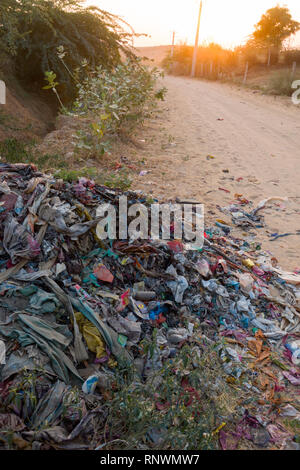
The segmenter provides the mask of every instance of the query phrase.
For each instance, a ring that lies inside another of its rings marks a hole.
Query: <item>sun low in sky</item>
[[[137,33],[145,33],[151,36],[147,38],[139,38],[135,40],[135,47],[163,45],[171,44],[172,31],[176,30],[176,43],[183,42],[194,44],[195,31],[200,0],[87,0],[87,5],[95,5],[110,12],[121,16],[130,23]],[[225,47],[233,47],[244,42],[253,31],[255,25],[266,10],[278,4],[289,8],[294,19],[300,22],[300,0],[203,0],[203,11],[201,23],[200,41],[216,42]],[[300,45],[300,33],[290,40],[292,46]]]

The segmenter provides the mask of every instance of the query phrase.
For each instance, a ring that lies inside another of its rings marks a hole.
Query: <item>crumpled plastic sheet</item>
[[[36,343],[42,351],[43,351],[48,355],[51,360],[53,371],[55,371],[58,377],[66,383],[69,383],[69,377],[68,370],[82,383],[82,379],[73,363],[63,351],[72,342],[72,335],[66,326],[60,326],[54,323],[50,323],[37,317],[23,314],[19,314],[17,325],[0,327],[0,332],[5,336],[11,338],[17,338],[22,347],[23,347]],[[63,329],[64,334],[60,333]]]
[[[236,450],[241,439],[245,439],[253,441],[256,438],[252,430],[257,430],[262,427],[260,422],[258,421],[256,417],[250,415],[247,409],[242,419],[236,426],[235,431],[227,432],[222,429],[219,434],[219,441],[221,446],[223,450]],[[262,447],[268,442],[268,434],[266,439],[264,435],[264,441]]]
[[[169,281],[166,283],[171,290],[173,294],[175,301],[181,304],[183,301],[183,297],[184,293],[189,286],[187,281],[185,277],[177,274],[176,270],[172,264],[166,271],[166,273],[173,275],[177,279],[173,281]]]
[[[40,251],[40,245],[39,243],[26,228],[18,223],[12,215],[7,218],[4,228],[3,246],[6,251],[10,256],[14,265],[19,261],[19,258],[23,258],[32,259],[39,255]]]
[[[34,371],[39,369],[39,368],[33,359],[28,357],[28,355],[24,353],[20,356],[15,353],[11,353],[6,362],[1,372],[0,377],[3,382],[9,379],[13,376],[22,372],[23,371]],[[53,371],[49,364],[43,364],[43,372],[48,375],[55,377],[57,375]]]
[[[293,438],[293,434],[289,432],[281,426],[278,424],[272,424],[272,423],[267,425],[267,429],[271,436],[273,442],[279,445],[283,448],[287,442],[287,441],[292,439]]]
[[[38,213],[39,217],[43,220],[47,222],[58,232],[70,237],[73,241],[74,240],[83,235],[91,229],[95,227],[101,219],[101,217],[97,217],[94,219],[86,222],[80,223],[76,223],[69,227],[66,224],[63,216],[59,210],[51,208],[50,204],[45,204],[40,207]]]
[[[37,429],[41,426],[49,425],[54,424],[63,412],[63,399],[66,394],[71,388],[61,381],[57,381],[56,383],[46,394],[39,402],[31,418],[31,428]]]

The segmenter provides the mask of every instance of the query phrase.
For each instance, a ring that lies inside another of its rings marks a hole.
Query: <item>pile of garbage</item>
[[[203,437],[214,439],[219,449],[237,449],[246,441],[254,448],[299,449],[300,402],[299,398],[300,372],[300,274],[282,272],[270,256],[241,239],[233,238],[221,222],[206,230],[203,249],[188,251],[183,241],[124,240],[104,241],[98,238],[96,209],[102,202],[117,206],[121,191],[101,186],[84,177],[75,182],[65,182],[39,172],[34,165],[0,163],[0,448],[29,449],[105,449],[108,434],[121,443],[124,438],[121,432],[111,435],[108,420],[113,397],[122,387],[116,377],[131,375],[130,394],[151,382],[155,411],[166,417],[173,404],[161,398],[163,376],[160,371],[167,365],[178,381],[179,373],[174,364],[184,348],[188,348],[189,367],[185,364],[180,373],[180,386],[189,399],[183,403],[185,408],[200,406],[200,396],[207,384],[198,388],[191,383],[190,374],[200,366],[205,350],[213,351],[221,366],[223,378],[217,377],[209,393],[218,388],[221,380],[244,400],[235,403],[237,411],[230,415],[214,415],[214,427]],[[146,429],[142,440],[135,448],[164,448],[164,433],[172,432],[166,423],[164,432]],[[137,192],[130,191],[125,193],[131,203],[147,203],[147,197]],[[250,215],[232,212],[236,220],[257,223],[258,211]],[[120,414],[125,404],[120,402]],[[189,441],[186,448],[193,448]]]

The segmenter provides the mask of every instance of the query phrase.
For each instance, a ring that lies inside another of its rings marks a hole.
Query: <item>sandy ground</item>
[[[135,189],[142,189],[160,198],[176,198],[194,200],[205,204],[206,216],[208,222],[220,218],[230,223],[231,218],[222,214],[216,206],[226,206],[235,200],[236,193],[252,201],[254,207],[263,199],[274,196],[289,197],[288,203],[270,203],[262,212],[265,217],[266,228],[250,230],[254,239],[263,240],[263,249],[271,251],[283,268],[292,270],[300,267],[300,235],[293,235],[270,242],[270,234],[276,233],[283,234],[300,230],[300,106],[293,105],[290,99],[265,96],[251,90],[241,89],[234,86],[179,77],[165,77],[164,84],[168,89],[168,94],[160,115],[148,123],[143,135],[144,147],[140,154],[146,157],[146,169],[150,172],[145,176],[139,176],[134,185]],[[219,188],[226,189],[229,193]]]

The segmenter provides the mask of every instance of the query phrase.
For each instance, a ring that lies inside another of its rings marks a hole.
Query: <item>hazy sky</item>
[[[192,44],[194,40],[198,11],[200,0],[87,0],[88,4],[96,5],[110,12],[120,15],[131,24],[137,33],[146,33],[152,37],[135,39],[135,46],[146,46],[170,44],[171,40],[172,30],[177,31],[176,42],[185,41]],[[200,37],[200,41],[212,41],[217,42],[229,48],[242,43],[253,30],[253,26],[257,23],[264,12],[277,4],[288,6],[294,18],[300,22],[300,0],[204,0]],[[291,41],[291,45],[300,45],[300,33]]]

